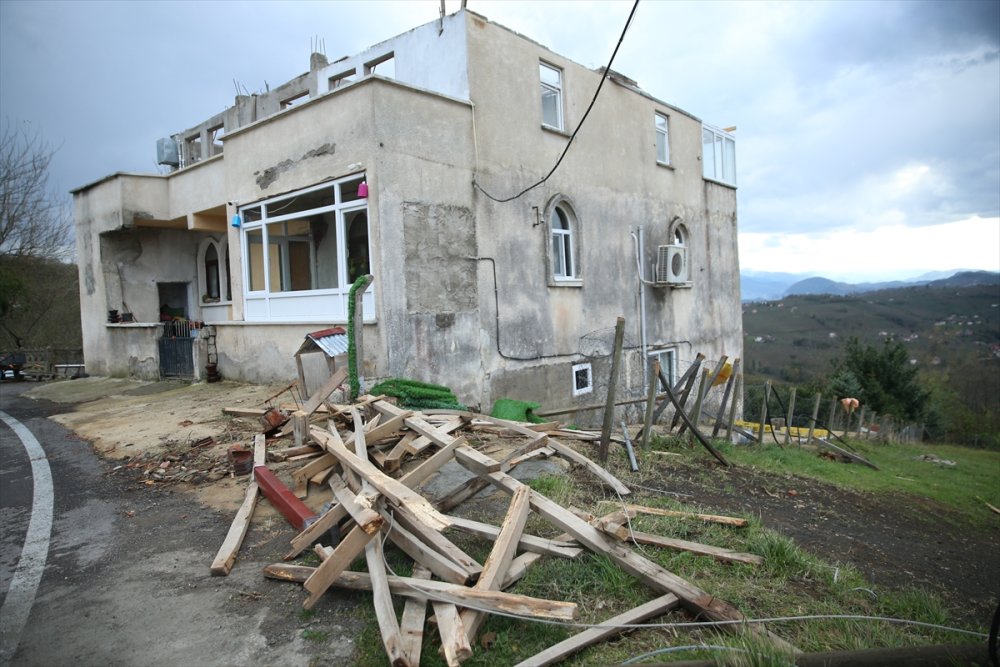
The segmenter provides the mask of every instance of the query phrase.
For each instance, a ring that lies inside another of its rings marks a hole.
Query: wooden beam
[[[611,370],[609,380],[607,397],[603,419],[603,424],[599,449],[599,455],[602,463],[607,461],[610,438],[614,415],[615,403],[615,397],[624,337],[624,331],[625,321],[624,317],[619,316],[616,321],[615,334]]]
[[[394,667],[402,667],[412,665],[403,652],[401,631],[395,612],[386,574],[381,539],[373,539],[365,545],[366,558],[372,589],[374,607],[383,645],[390,662]]]
[[[226,536],[215,557],[210,567],[211,574],[218,576],[228,576],[234,564],[237,554],[247,532],[259,495],[259,488],[256,481],[251,481],[247,487],[244,500],[235,517]]]
[[[336,389],[347,379],[348,373],[347,369],[341,368],[328,377],[324,384],[311,395],[302,409],[308,416],[317,410],[330,395]]]
[[[568,558],[574,558],[582,552],[580,548],[571,542],[557,541],[522,533],[518,545],[521,550],[546,555]],[[464,518],[448,515],[453,523],[452,528],[480,536],[490,540],[496,540],[500,532],[500,528],[492,525]]]
[[[635,625],[665,614],[678,606],[680,600],[672,594],[667,594],[606,620],[595,627],[589,628],[552,646],[517,664],[516,667],[542,667],[556,663],[587,647],[635,629],[623,626]]]
[[[620,540],[633,543],[660,547],[702,555],[709,556],[721,562],[733,562],[756,565],[763,564],[763,558],[754,554],[743,553],[690,541],[656,535],[631,529],[616,517],[614,519],[603,521],[599,524],[599,528],[604,532],[615,537]]]
[[[474,605],[492,613],[496,612],[559,621],[575,621],[578,617],[577,603],[549,600],[499,591],[478,590],[467,586],[438,581],[388,575],[386,580],[393,595],[426,598],[433,597],[459,606]],[[264,575],[270,578],[293,582],[306,582],[319,568],[281,563],[275,563],[264,568]],[[368,573],[344,571],[334,581],[335,587],[353,590],[371,590],[371,581]],[[330,553],[329,547],[324,547],[325,551],[321,558]]]
[[[746,625],[739,625],[767,635],[773,643],[787,650],[796,650],[784,641],[749,621],[734,607],[626,547],[616,543],[592,526],[578,518],[565,508],[535,491],[531,491],[530,503],[533,510],[595,552],[606,555],[628,573],[638,578],[641,582],[657,591],[676,594],[689,610],[710,620],[747,621]],[[486,475],[487,480],[510,495],[524,484],[504,473],[498,472]]]
[[[625,510],[634,512],[661,516],[688,518],[696,518],[702,521],[734,526],[739,527],[744,527],[748,525],[747,519],[718,515],[704,514],[650,507],[631,504],[625,504]]]
[[[334,475],[329,479],[329,485],[336,499],[352,517],[357,525],[367,533],[374,534],[379,532],[384,522],[382,515],[375,511],[368,502],[359,503],[357,495],[350,491],[341,477]]]
[[[394,505],[404,505],[425,525],[435,530],[442,530],[450,525],[446,518],[441,514],[425,499],[400,482],[387,476],[369,461],[363,460],[352,452],[348,451],[342,443],[325,431],[313,427],[311,431],[312,436],[344,465],[369,482]]]
[[[440,601],[432,598],[432,606],[434,610],[441,639],[442,649],[448,667],[456,667],[472,656],[472,650],[464,624],[455,604]]]
[[[366,544],[374,537],[358,527],[354,527],[348,534],[337,546],[332,553],[310,576],[304,583],[304,587],[310,594],[303,604],[304,609],[311,609],[319,599],[364,549]]]
[[[423,634],[426,617],[426,612],[428,600],[424,598],[408,597],[405,602],[399,625],[401,637],[401,651],[410,665],[419,665],[422,648]],[[413,568],[413,579],[429,580],[431,576],[431,571],[416,563]]]
[[[474,588],[482,590],[499,590],[514,557],[528,516],[530,487],[522,486],[512,494],[510,506],[501,526],[498,536]],[[474,640],[486,617],[483,613],[470,609],[465,609],[460,613],[470,643]]]

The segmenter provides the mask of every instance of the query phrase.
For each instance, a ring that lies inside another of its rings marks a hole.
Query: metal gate
[[[191,334],[191,323],[186,321],[176,321],[161,323],[161,335],[159,339],[160,374],[164,377],[182,377],[189,378],[194,376],[193,355],[193,338]]]

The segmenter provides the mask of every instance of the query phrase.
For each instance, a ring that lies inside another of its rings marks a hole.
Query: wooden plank
[[[599,446],[599,456],[602,463],[607,461],[615,404],[615,397],[624,337],[625,317],[618,316],[616,323],[612,361],[608,387],[607,396],[603,419],[603,424]]]
[[[434,610],[441,639],[441,648],[448,666],[456,667],[473,655],[465,627],[456,605],[447,603],[432,599],[431,603]]]
[[[259,408],[225,407],[222,411],[225,415],[237,417],[259,417],[264,415],[267,411],[267,409]]]
[[[387,476],[369,461],[363,460],[352,452],[348,451],[342,443],[325,431],[313,427],[311,435],[345,466],[364,478],[393,504],[404,505],[425,525],[435,530],[442,530],[450,525],[446,518],[440,513],[424,498],[400,482]]]
[[[473,579],[479,576],[483,568],[477,561],[439,532],[426,526],[420,519],[405,506],[395,507],[392,513],[392,520],[397,527],[402,527],[411,533],[425,545],[450,560],[467,573],[469,577]]]
[[[461,606],[474,605],[492,613],[504,613],[558,621],[572,621],[578,618],[577,603],[549,600],[500,591],[478,590],[464,585],[432,580],[424,580],[388,574],[387,581],[392,594],[410,597],[428,598],[432,596],[440,600]],[[280,563],[275,563],[264,568],[265,576],[292,582],[306,582],[318,568]],[[353,590],[371,590],[370,576],[366,573],[343,571],[334,582],[335,587]],[[324,547],[323,558],[330,552],[328,547]]]
[[[234,519],[227,534],[210,567],[211,574],[218,576],[227,576],[233,567],[239,549],[247,532],[256,504],[259,494],[259,488],[256,481],[251,481],[246,489],[245,498]]]
[[[637,439],[641,438],[641,446],[643,450],[647,449],[649,436],[651,429],[653,412],[655,407],[656,392],[660,367],[658,358],[653,361],[653,367],[649,379],[646,407],[644,415],[643,427],[637,435]]]
[[[335,390],[347,379],[348,373],[348,369],[342,368],[335,372],[326,380],[322,386],[313,393],[301,409],[308,415],[313,414],[317,409],[330,395]]]
[[[427,599],[408,597],[405,602],[399,625],[401,637],[401,651],[410,665],[419,665],[422,647],[423,633],[426,617]],[[432,572],[420,565],[414,565],[412,577],[419,580],[429,580]]]
[[[463,422],[461,418],[448,421],[448,427],[442,428],[434,426],[418,415],[415,414],[404,419],[404,423],[407,427],[433,442],[442,447],[447,446],[454,439],[448,434],[460,427]],[[372,404],[375,409],[389,417],[399,416],[404,410],[385,401],[379,401]],[[415,450],[418,445],[414,445]]]
[[[292,478],[296,485],[303,483],[307,483],[309,479],[318,473],[336,464],[338,459],[328,452],[322,456],[314,460],[291,473]],[[296,493],[297,496],[301,498],[305,496],[300,496]]]
[[[459,446],[466,444],[464,437],[456,439],[449,445],[440,449],[422,463],[399,479],[400,483],[411,489],[415,488],[432,475],[438,471],[441,467],[454,458],[454,450]]]
[[[623,523],[612,520],[599,523],[599,528],[604,532],[624,541],[693,553],[699,555],[709,556],[721,562],[733,562],[756,565],[763,564],[763,558],[757,555],[737,552],[700,543],[657,535],[630,529]]]
[[[702,521],[722,524],[739,527],[744,527],[748,525],[747,519],[718,515],[704,514],[673,510],[630,504],[626,504],[625,509],[629,511],[653,515],[672,517],[691,518],[696,518]]]
[[[631,493],[630,489],[603,467],[577,451],[555,440],[550,435],[545,445],[550,448],[560,456],[571,462],[583,467],[620,495],[627,495]],[[533,432],[529,429],[515,422],[485,415],[477,416],[489,421],[506,427],[517,433],[531,437]]]
[[[352,517],[357,525],[367,533],[372,534],[379,532],[384,522],[384,518],[367,503],[359,503],[358,498],[347,486],[341,477],[334,475],[329,479],[329,485],[336,499]]]
[[[598,626],[587,629],[517,664],[516,667],[542,667],[556,663],[583,649],[634,629],[625,626],[636,625],[669,612],[678,606],[680,600],[672,594],[666,594],[602,622]]]
[[[388,584],[381,539],[372,539],[365,546],[366,560],[372,587],[373,603],[383,645],[390,663],[395,667],[403,667],[411,664],[403,653],[400,627],[396,617],[392,599]]]
[[[314,543],[331,528],[348,516],[348,512],[339,502],[326,512],[316,521],[306,528],[291,540],[292,550],[284,556],[284,560],[290,560],[296,557],[303,551]]]
[[[573,559],[581,553],[582,549],[570,542],[552,540],[522,533],[518,545],[521,550],[541,554]],[[464,518],[448,515],[453,523],[452,528],[480,536],[494,541],[499,536],[500,528],[492,525]]]
[[[746,625],[738,626],[768,635],[771,641],[783,649],[798,652],[792,646],[746,619],[737,609],[628,548],[616,543],[592,526],[578,518],[566,509],[533,490],[530,499],[531,508],[549,521],[598,554],[605,554],[625,571],[656,591],[677,595],[689,610],[710,620],[746,621]],[[493,484],[510,495],[524,484],[504,473],[497,472],[485,476]]]
[[[365,546],[374,537],[355,526],[333,551],[332,555],[321,564],[304,583],[304,587],[310,594],[303,604],[304,609],[311,609],[323,594],[360,553],[364,550]]]
[[[522,486],[512,494],[510,506],[503,521],[497,538],[474,588],[484,590],[499,590],[513,559],[529,513],[529,497],[530,487]],[[485,614],[471,609],[463,609],[460,614],[469,642],[474,641],[479,629],[486,618]]]
[[[445,495],[438,498],[434,501],[434,506],[443,512],[448,512],[462,504],[462,503],[490,485],[488,481],[480,477],[473,477],[460,485]],[[539,448],[543,447],[547,441],[547,436],[535,434],[531,436],[532,440],[513,451],[501,462],[501,472],[508,472],[521,462],[527,460],[526,455]]]
[[[726,383],[720,405],[713,428],[712,433],[713,438],[717,437],[720,430],[724,422],[724,418],[726,413],[726,408],[736,382],[736,379],[739,373],[740,363],[740,359],[736,358],[733,363],[732,369],[729,377]],[[733,401],[737,400],[733,395]]]
[[[451,560],[422,542],[419,538],[401,526],[390,521],[383,524],[382,530],[394,544],[416,562],[428,568],[437,576],[444,581],[462,585],[471,584],[474,576]]]
[[[291,413],[290,420],[292,424],[293,440],[295,446],[303,446],[306,442],[308,438],[309,415],[300,409]]]
[[[866,466],[875,470],[879,470],[879,468],[863,457],[848,451],[820,437],[814,437],[814,442],[819,446],[834,452],[852,461]]]
[[[254,467],[266,465],[266,436],[262,433],[256,433],[254,439]]]

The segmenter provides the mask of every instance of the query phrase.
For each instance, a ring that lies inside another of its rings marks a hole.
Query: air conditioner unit
[[[687,283],[690,276],[686,246],[676,245],[659,245],[657,249],[657,261],[655,271],[655,283],[663,285],[674,285]]]

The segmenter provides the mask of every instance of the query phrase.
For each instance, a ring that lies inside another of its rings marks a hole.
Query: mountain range
[[[856,294],[878,290],[929,285],[937,287],[966,286],[1000,283],[1000,273],[984,271],[957,270],[929,272],[910,279],[879,282],[850,283],[835,281],[827,278],[790,273],[745,271],[741,272],[741,298],[743,302],[775,300],[788,296],[816,294],[843,295]]]

